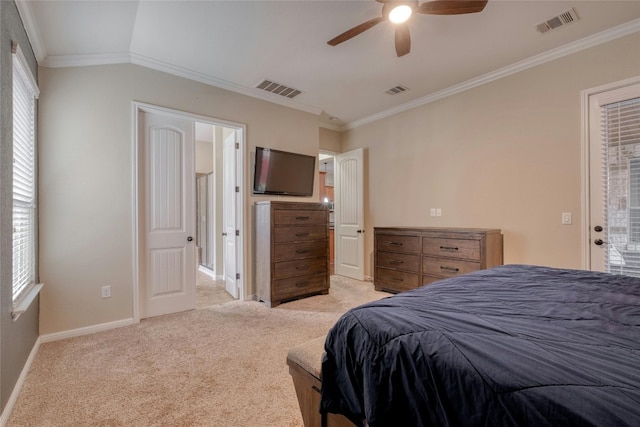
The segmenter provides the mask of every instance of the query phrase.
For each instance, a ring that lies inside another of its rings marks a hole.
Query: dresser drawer
[[[275,262],[304,258],[327,256],[328,250],[326,240],[319,240],[317,241],[299,242],[283,244],[276,244],[274,250],[273,258]]]
[[[425,238],[423,241],[422,253],[426,255],[441,256],[445,257],[480,261],[480,241],[478,240],[452,239],[440,238]]]
[[[467,261],[430,257],[424,256],[422,265],[424,274],[429,275],[433,275],[441,277],[451,277],[468,273],[473,271],[480,270],[480,263]]]
[[[433,276],[423,275],[422,280],[422,285],[428,285],[432,283],[436,282],[440,280],[444,280],[444,278],[442,277],[437,277]]]
[[[419,275],[405,272],[384,269],[382,268],[376,268],[376,273],[375,278],[376,288],[388,289],[401,292],[400,291],[412,289],[419,287],[420,285]]]
[[[274,263],[274,278],[277,279],[288,277],[318,273],[326,273],[327,269],[327,256],[314,258],[291,261],[287,261]]]
[[[410,253],[420,253],[420,236],[413,236],[377,234],[376,237],[376,250],[379,251],[399,252]]]
[[[313,274],[283,279],[275,280],[273,283],[273,299],[278,300],[292,298],[308,293],[320,291],[328,288],[327,277],[326,273],[319,273],[317,274]]]
[[[277,243],[301,241],[320,240],[328,238],[328,227],[323,225],[317,225],[313,226],[280,227],[274,228],[274,242]]]
[[[291,225],[324,224],[328,223],[328,216],[326,211],[322,210],[297,211],[295,210],[275,210],[273,219],[276,226],[283,225]]]
[[[406,271],[415,273],[419,273],[420,263],[420,255],[415,255],[399,253],[383,252],[377,252],[377,267],[382,267]]]

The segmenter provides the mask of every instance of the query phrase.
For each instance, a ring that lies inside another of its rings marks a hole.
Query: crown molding
[[[231,82],[208,75],[144,56],[139,54],[131,53],[131,63],[164,72],[177,76],[182,77],[202,83],[248,96],[294,109],[318,115],[322,112],[322,109],[301,103],[262,91],[258,89],[245,87]]]
[[[640,19],[636,19],[626,23],[587,37],[518,62],[444,89],[393,108],[348,123],[340,129],[343,131],[353,129],[372,122],[436,101],[485,84],[519,72],[604,43],[640,31]]]
[[[35,22],[29,0],[16,0],[15,3],[22,20],[34,53],[39,65],[52,68],[131,63],[182,77],[283,106],[317,115],[321,115],[322,109],[287,99],[282,99],[278,96],[255,89],[235,84],[228,81],[134,53],[127,52],[95,55],[47,55]],[[326,123],[320,123],[321,127],[338,131],[350,130],[364,125],[456,94],[545,63],[607,42],[640,31],[640,18],[629,22],[532,57],[433,93],[393,108],[338,126]]]
[[[80,67],[84,66],[107,65],[114,64],[131,63],[131,55],[127,52],[123,52],[119,53],[101,54],[79,55],[61,55],[47,56],[39,65],[49,68]]]
[[[26,32],[37,62],[40,64],[46,57],[46,52],[39,32],[35,24],[35,20],[30,3],[29,1],[23,0],[16,0],[15,3],[24,26]]]
[[[39,64],[50,68],[70,67],[130,63],[188,79],[262,100],[294,109],[318,115],[322,112],[322,109],[280,97],[269,93],[263,92],[258,89],[245,87],[202,73],[191,70],[135,53],[124,52],[108,54],[88,55],[70,55],[48,56]]]
[[[329,124],[329,123],[320,122],[319,125],[319,127],[331,130],[340,132],[340,131],[344,130],[343,126]]]

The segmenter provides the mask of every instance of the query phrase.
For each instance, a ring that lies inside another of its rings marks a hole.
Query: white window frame
[[[640,176],[640,157],[633,157],[628,160],[629,166],[628,165],[629,181],[629,194],[627,198],[627,207],[629,220],[628,235],[628,242],[631,244],[636,245],[640,244],[640,231],[636,231],[636,229],[640,224],[636,223],[632,221],[636,216],[632,213],[640,211],[640,200],[638,197],[634,197],[634,194],[640,194],[640,191],[637,177]]]
[[[12,317],[14,321],[27,310],[42,288],[42,284],[37,284],[37,211],[36,207],[37,195],[36,136],[36,101],[39,95],[39,89],[25,57],[19,46],[14,42],[12,46],[12,64],[13,74],[12,85],[13,107],[13,172],[12,221],[13,227],[12,242],[12,296],[13,304]]]

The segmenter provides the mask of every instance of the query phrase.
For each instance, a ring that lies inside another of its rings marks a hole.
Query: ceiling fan
[[[410,16],[414,13],[438,15],[452,15],[474,13],[481,12],[489,0],[435,0],[429,1],[419,4],[418,0],[410,1],[384,0],[375,0],[383,4],[382,9],[382,16],[377,17],[367,21],[348,30],[327,42],[331,46],[335,46],[352,38],[371,28],[381,22],[387,19],[396,24],[395,37],[395,47],[398,58],[410,52],[411,44],[409,29],[407,22]]]

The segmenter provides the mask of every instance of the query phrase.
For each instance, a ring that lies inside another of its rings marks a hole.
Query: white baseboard
[[[109,322],[91,326],[43,335],[39,336],[42,343],[51,342],[68,338],[86,335],[94,333],[131,325],[135,324],[139,322],[132,318]]]
[[[216,280],[216,276],[214,271],[208,268],[201,265],[199,265],[198,268],[199,271],[207,275],[213,279]]]
[[[9,419],[14,406],[18,398],[32,364],[39,350],[40,345],[42,341],[40,336],[36,341],[25,364],[9,398],[0,418],[0,427],[4,427]]]
[[[224,280],[224,275],[216,275],[214,271],[210,269],[199,264],[198,269],[202,273],[206,274],[215,280]]]

